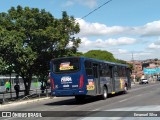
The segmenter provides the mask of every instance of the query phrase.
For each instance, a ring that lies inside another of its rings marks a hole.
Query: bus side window
[[[119,66],[118,75],[120,77],[122,77],[122,68],[123,67]]]
[[[115,77],[118,76],[118,66],[114,66],[114,75]]]
[[[104,64],[104,69],[105,73],[104,71],[105,76],[109,76],[109,68],[108,64]]]
[[[96,78],[98,78],[98,64],[96,63],[94,64],[93,65],[93,76]]]
[[[128,68],[124,67],[124,77],[127,77],[127,69]]]
[[[99,66],[99,72],[101,77],[104,77],[105,75],[105,70],[104,65],[106,64],[100,63]]]
[[[113,78],[112,73],[112,66],[109,66],[109,77],[112,78]]]
[[[91,61],[85,61],[85,65],[84,63],[85,67],[87,77],[88,76],[92,76],[93,74],[92,68],[92,64]]]
[[[104,63],[100,63],[99,65],[100,67],[100,71],[99,69],[100,73],[100,76],[103,77],[110,77],[110,72],[108,64]]]

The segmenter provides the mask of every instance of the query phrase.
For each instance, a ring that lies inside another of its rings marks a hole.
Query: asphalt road
[[[109,98],[105,100],[101,100],[101,98],[99,97],[94,97],[88,98],[82,103],[76,103],[74,99],[74,97],[66,97],[50,98],[43,100],[38,101],[24,104],[20,104],[4,106],[0,106],[0,111],[19,111],[17,112],[26,111],[35,111],[39,112],[44,111],[49,111],[47,112],[42,113],[42,117],[46,114],[50,116],[54,116],[55,117],[29,118],[24,118],[27,119],[47,120],[54,119],[63,119],[67,120],[76,119],[91,119],[87,116],[90,116],[93,120],[96,119],[136,119],[134,120],[141,119],[151,119],[155,120],[156,119],[160,119],[160,112],[158,114],[159,118],[154,116],[155,115],[151,113],[147,113],[153,115],[152,117],[134,117],[130,116],[126,117],[122,117],[133,113],[132,111],[160,111],[160,81],[155,83],[153,83],[142,85],[134,85],[131,90],[129,90],[127,94],[118,94],[110,96]],[[21,118],[15,118],[11,117],[13,118],[1,118],[1,120],[12,120],[23,119]],[[104,112],[98,112],[100,111],[106,111]],[[130,111],[132,112],[124,112],[126,111]],[[77,114],[80,117],[76,117]],[[105,112],[107,111],[111,111],[112,112]],[[135,115],[137,115],[136,112]]]

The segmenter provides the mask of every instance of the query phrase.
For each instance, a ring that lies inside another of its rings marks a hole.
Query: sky
[[[129,61],[134,59],[135,60],[141,60],[152,59],[156,58],[160,59],[160,10],[160,0],[112,0],[107,4],[98,9],[91,14],[84,18],[83,17],[89,13],[105,3],[110,0],[0,0],[0,12],[7,12],[12,6],[17,7],[19,4],[23,7],[28,6],[31,8],[35,8],[44,9],[52,14],[56,18],[61,18],[62,14],[62,11],[66,11],[69,16],[73,16],[80,25],[80,33],[75,36],[81,38],[82,42],[77,50],[84,53],[90,50],[105,50],[111,52],[115,58]]]

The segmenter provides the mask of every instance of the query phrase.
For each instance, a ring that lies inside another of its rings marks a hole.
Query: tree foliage
[[[114,58],[113,54],[107,51],[97,50],[91,50],[83,54],[81,54],[81,56],[90,57],[88,58],[93,58],[97,59],[102,60],[113,62],[124,64],[128,64],[129,68],[132,70],[133,69],[133,65],[131,64],[129,64],[125,61],[123,60],[121,60]]]
[[[51,58],[65,56],[70,56],[76,53],[78,47],[81,39],[73,37],[75,34],[79,33],[80,29],[73,16],[68,16],[66,12],[62,12],[62,18],[58,19],[54,18],[50,13],[45,11],[44,9],[40,10],[37,8],[31,8],[27,7],[23,8],[21,6],[17,6],[17,8],[13,7],[7,11],[9,13],[0,13],[0,66],[10,66],[11,64],[13,71],[23,78],[26,92],[26,96],[29,92],[32,78],[35,75],[43,79],[47,78],[49,67],[49,62]]]
[[[112,62],[116,62],[116,60],[113,55],[113,54],[107,51],[97,50],[91,50],[85,53],[84,54],[85,57],[93,58],[101,60],[104,60]]]

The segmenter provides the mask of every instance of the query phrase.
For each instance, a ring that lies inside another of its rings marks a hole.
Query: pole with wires
[[[107,1],[95,9],[84,16],[79,19],[77,20],[79,20],[83,19],[87,17],[91,14],[98,10],[99,9],[112,1],[113,0],[109,0]]]

